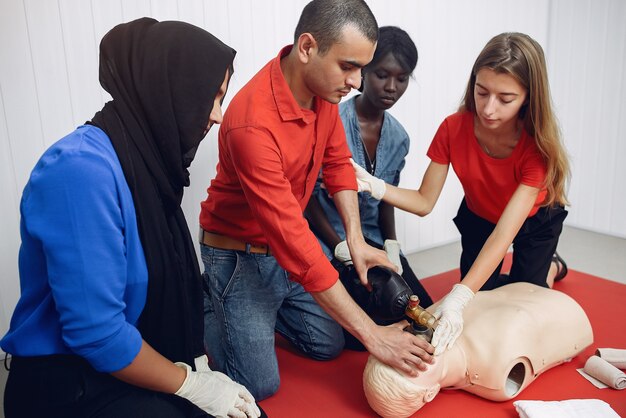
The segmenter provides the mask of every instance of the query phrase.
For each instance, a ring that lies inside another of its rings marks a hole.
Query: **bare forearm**
[[[483,246],[479,254],[462,282],[475,293],[482,287],[506,254],[513,239],[492,233]]]
[[[342,220],[346,233],[346,238],[349,243],[355,240],[363,240],[358,205],[357,195],[356,191],[348,190],[344,190],[334,194],[333,199]]]
[[[382,200],[384,202],[394,206],[402,210],[421,216],[426,216],[431,212],[434,206],[434,202],[430,202],[421,194],[419,190],[414,190],[401,188],[390,185],[387,185],[385,194]]]
[[[147,343],[143,340],[141,350],[130,365],[116,372],[110,373],[115,377],[127,383],[150,390],[167,393],[174,393],[181,387],[186,376],[186,371],[180,368],[157,352]]]
[[[448,165],[431,162],[428,167],[425,173],[420,186],[418,190],[414,190],[399,188],[391,185],[387,185],[383,201],[401,209],[421,216],[426,216],[432,211],[440,195],[446,180],[448,169]]]
[[[539,192],[539,189],[524,185],[520,185],[514,193],[497,223],[495,228],[483,246],[478,256],[463,280],[463,284],[469,287],[474,292],[478,291],[488,279],[507,252],[509,247],[526,219],[532,208]]]
[[[311,293],[320,306],[343,327],[363,343],[369,352],[383,362],[410,376],[416,376],[419,369],[423,372],[427,368],[426,364],[433,361],[432,353],[435,349],[423,339],[402,330],[407,324],[406,320],[386,327],[377,326],[356,304],[348,294],[339,280],[330,288],[324,291]]]
[[[341,282],[337,281],[331,288],[321,292],[312,292],[311,294],[318,304],[337,322],[366,345],[372,338],[374,329],[376,325],[359,306],[358,306],[347,292]]]

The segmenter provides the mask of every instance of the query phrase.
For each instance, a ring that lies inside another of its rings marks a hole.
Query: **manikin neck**
[[[459,344],[456,344],[436,359],[436,363],[439,363],[443,369],[440,384],[441,388],[454,387],[461,387],[466,386],[467,382],[466,376],[467,366],[467,361],[464,350],[462,348]]]

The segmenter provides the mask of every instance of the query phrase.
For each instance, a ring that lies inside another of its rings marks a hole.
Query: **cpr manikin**
[[[464,312],[464,330],[454,346],[437,357],[435,363],[416,377],[409,377],[381,363],[371,355],[366,365],[363,378],[365,395],[371,407],[383,417],[408,417],[421,408],[425,403],[433,400],[441,388],[460,389],[494,401],[502,401],[514,398],[541,373],[574,357],[593,342],[591,325],[583,309],[571,298],[563,293],[524,282],[510,284],[493,290],[478,292]]]

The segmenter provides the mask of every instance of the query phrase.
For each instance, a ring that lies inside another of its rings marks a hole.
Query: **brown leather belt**
[[[255,245],[247,243],[225,236],[206,231],[201,228],[200,231],[200,243],[216,248],[229,250],[242,251],[248,253],[271,255],[271,250],[269,246]]]

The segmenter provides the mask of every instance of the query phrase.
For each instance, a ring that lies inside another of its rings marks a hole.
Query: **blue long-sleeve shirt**
[[[20,229],[22,242],[19,255],[21,296],[12,317],[9,331],[0,342],[3,351],[19,356],[37,356],[55,354],[76,354],[88,360],[95,369],[102,372],[116,371],[129,365],[138,353],[141,346],[141,336],[135,325],[145,304],[148,278],[146,263],[139,235],[133,201],[117,156],[107,135],[96,126],[82,126],[50,147],[35,166],[22,195]]]

